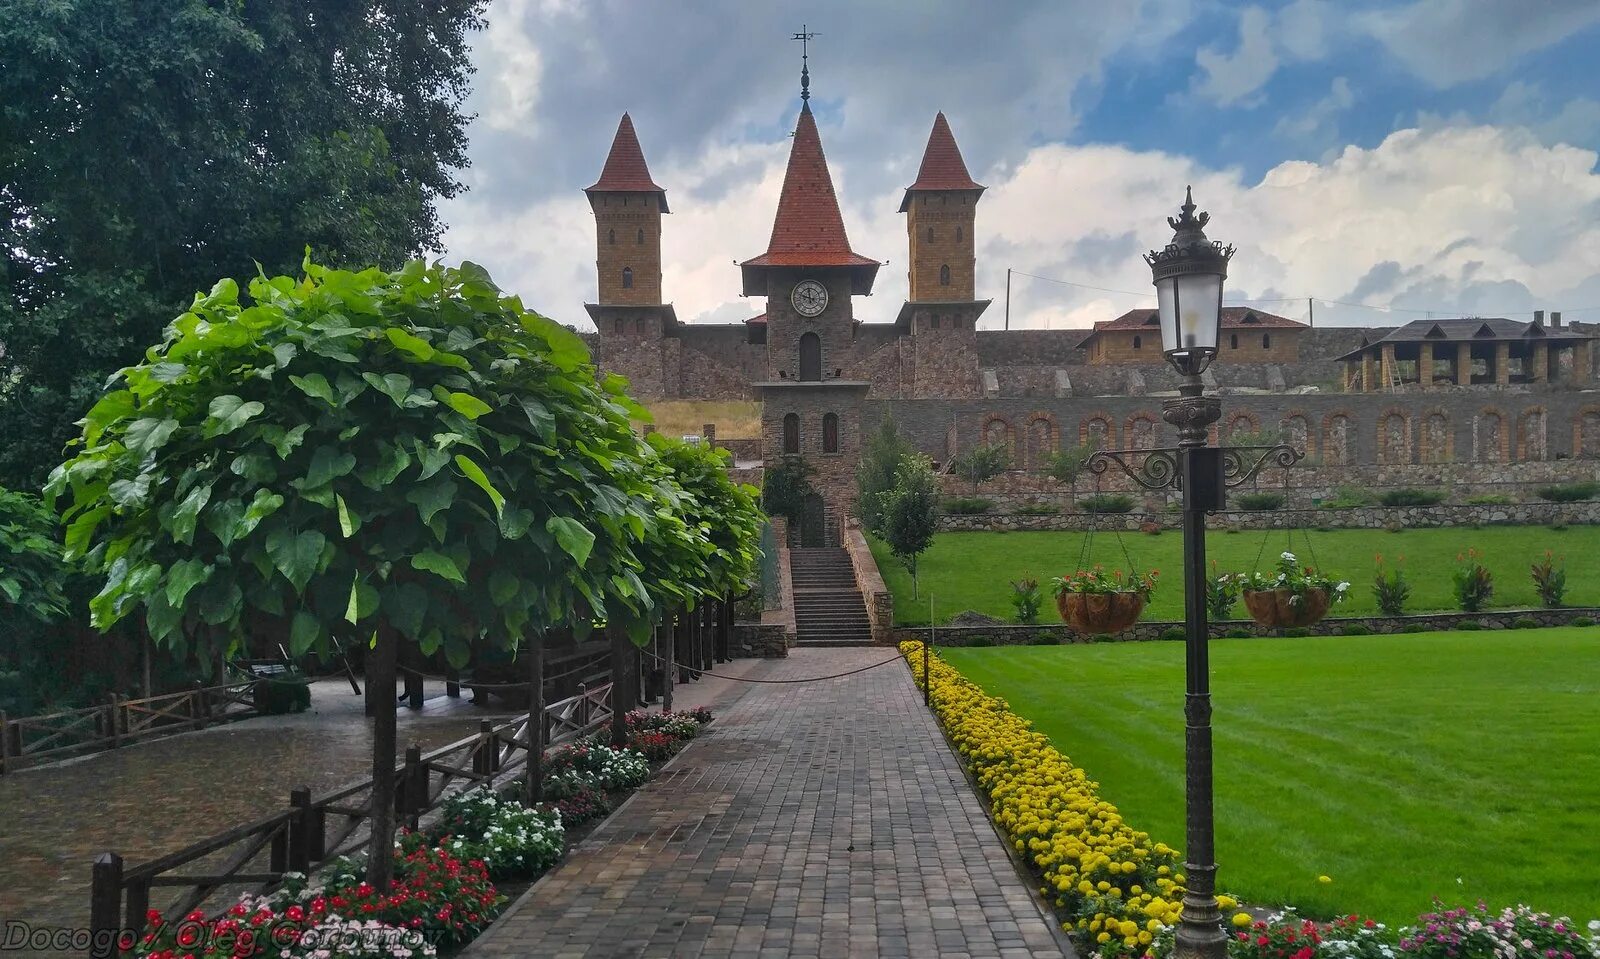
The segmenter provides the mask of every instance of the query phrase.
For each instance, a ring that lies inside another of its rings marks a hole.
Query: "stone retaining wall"
[[[844,533],[845,546],[850,557],[857,585],[865,605],[874,643],[882,645],[893,643],[894,604],[892,595],[886,586],[858,523],[851,519]]]
[[[1543,502],[1485,506],[1443,505],[1424,507],[1366,507],[1347,509],[1304,509],[1259,511],[1227,510],[1208,517],[1207,528],[1219,530],[1308,529],[1384,529],[1450,527],[1482,525],[1600,525],[1600,501],[1559,504]],[[1151,523],[1163,529],[1179,529],[1182,515],[1166,510],[1097,515],[1080,512],[1036,515],[1002,512],[967,515],[944,514],[939,517],[939,530],[946,532],[999,531],[1082,531],[1087,529],[1136,531]]]
[[[1475,622],[1478,629],[1493,630],[1512,628],[1518,620],[1534,620],[1538,626],[1571,625],[1574,618],[1600,622],[1600,606],[1553,609],[1496,610],[1478,613],[1441,612],[1402,616],[1330,617],[1306,629],[1315,636],[1341,635],[1352,626],[1364,627],[1374,634],[1414,633],[1463,628],[1462,623]],[[1096,636],[1077,633],[1059,622],[1033,625],[939,626],[933,633],[934,646],[956,646],[987,645],[1031,645],[1096,642]],[[1115,641],[1181,640],[1184,623],[1172,621],[1138,623],[1126,631],[1108,639]],[[1210,632],[1214,639],[1243,631],[1256,638],[1279,635],[1275,629],[1258,626],[1249,620],[1232,620],[1211,624]],[[929,627],[898,627],[894,632],[895,641],[922,641],[929,637]],[[1050,636],[1049,643],[1040,640]]]

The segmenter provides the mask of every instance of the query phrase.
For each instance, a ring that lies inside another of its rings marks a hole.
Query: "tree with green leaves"
[[[1098,449],[1098,445],[1095,440],[1091,439],[1070,447],[1065,447],[1050,454],[1046,461],[1046,473],[1059,482],[1067,484],[1075,493],[1077,481],[1087,467],[1089,461]]]
[[[1010,453],[1005,445],[982,445],[957,456],[952,463],[953,472],[962,479],[974,483],[983,482],[1006,471],[1010,466]]]
[[[864,448],[856,472],[858,491],[856,502],[856,512],[864,528],[875,535],[881,535],[883,519],[883,497],[895,487],[897,473],[902,462],[916,452],[911,444],[900,435],[893,417],[887,414]]]
[[[914,598],[917,591],[917,568],[919,555],[931,546],[937,529],[938,507],[937,480],[932,471],[931,460],[920,454],[912,454],[902,462],[896,476],[896,485],[884,498],[883,538],[893,553],[906,567],[912,577]]]
[[[457,171],[467,165],[464,103],[470,75],[469,34],[483,25],[486,0],[297,0],[291,3],[217,2],[210,0],[7,0],[0,22],[0,317],[0,485],[37,489],[110,373],[134,361],[159,337],[173,307],[220,276],[249,274],[259,262],[269,273],[293,270],[308,242],[333,264],[396,264],[438,245],[443,231],[436,204],[461,190]]]
[[[47,623],[64,616],[67,601],[65,593],[68,568],[63,562],[55,516],[35,496],[0,488],[0,626],[9,637],[26,620],[34,624]]]
[[[671,468],[629,428],[644,412],[623,394],[620,377],[599,378],[581,338],[500,292],[479,266],[454,269],[413,262],[396,272],[332,270],[306,258],[303,278],[257,276],[244,303],[231,279],[198,296],[141,363],[123,370],[83,422],[82,452],[53,472],[47,489],[66,500],[66,552],[106,578],[90,609],[97,628],[137,614],[155,642],[171,649],[243,650],[253,636],[287,637],[292,654],[327,653],[335,633],[368,643],[369,684],[392,692],[398,645],[405,642],[464,667],[476,642],[514,649],[557,629],[584,633],[602,619],[643,635],[661,607],[708,587],[714,518],[690,516]],[[370,882],[387,884],[392,859],[394,714],[386,707],[375,718]]]
[[[761,557],[760,538],[765,516],[758,501],[759,491],[750,485],[735,483],[728,472],[732,459],[730,451],[702,443],[692,443],[653,434],[647,439],[682,493],[676,506],[687,527],[702,534],[707,547],[704,558],[705,571],[696,581],[679,584],[691,587],[701,596],[721,596],[746,590],[757,574]]]
[[[777,464],[764,471],[761,504],[768,515],[786,517],[792,526],[800,522],[805,512],[807,501],[816,491],[810,480],[816,471],[803,457],[796,455],[787,455]]]

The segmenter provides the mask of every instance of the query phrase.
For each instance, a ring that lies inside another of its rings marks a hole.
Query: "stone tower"
[[[807,102],[800,113],[767,251],[741,263],[743,294],[765,298],[767,331],[767,378],[756,385],[762,400],[763,453],[769,467],[789,457],[801,456],[816,471],[812,482],[819,495],[793,533],[799,545],[836,545],[854,488],[854,468],[859,455],[861,404],[871,384],[842,377],[854,356],[855,327],[852,297],[870,294],[880,263],[851,250],[814,118]]]
[[[897,320],[911,334],[913,358],[909,395],[916,397],[971,397],[978,393],[976,323],[990,301],[975,299],[975,209],[984,187],[972,180],[943,112],[937,113],[915,182],[907,188],[899,211],[907,215],[909,255],[909,297]]]
[[[672,305],[662,302],[661,216],[669,211],[664,191],[651,177],[630,116],[623,114],[598,182],[585,189],[596,222],[598,301],[585,306],[602,339],[597,352],[609,370],[628,377],[637,396],[669,395],[682,386],[676,380],[676,340],[667,338],[678,325]]]

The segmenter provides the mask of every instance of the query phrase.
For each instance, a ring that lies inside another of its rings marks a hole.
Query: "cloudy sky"
[[[689,322],[734,322],[763,310],[740,296],[735,263],[765,250],[798,106],[799,45],[788,38],[805,20],[812,32],[813,105],[855,251],[889,263],[855,314],[868,322],[892,320],[906,292],[906,236],[898,200],[915,173],[935,112],[945,111],[974,177],[989,188],[978,208],[978,296],[995,299],[981,325],[1001,327],[1007,267],[1026,275],[1012,279],[1013,327],[1080,327],[1153,302],[1140,252],[1167,241],[1165,221],[1189,183],[1214,220],[1209,234],[1237,245],[1227,299],[1303,319],[1314,296],[1317,324],[1388,325],[1434,314],[1527,316],[1538,307],[1600,321],[1600,92],[1590,62],[1600,34],[1597,0],[1306,0],[1258,6],[1196,0],[1068,0],[836,2],[492,0],[488,29],[477,36],[469,193],[445,205],[447,257],[478,261],[532,306],[564,322],[589,327],[582,304],[595,298],[593,221],[581,189],[595,181],[622,111],[631,112],[655,180],[666,188],[673,213],[664,220],[665,296]]]

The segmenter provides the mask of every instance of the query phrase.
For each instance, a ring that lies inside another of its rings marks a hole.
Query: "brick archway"
[[[990,413],[984,417],[981,433],[981,444],[987,446],[1002,446],[1007,452],[1014,465],[1016,457],[1015,429],[1010,420],[998,413]]]
[[[1133,413],[1123,425],[1123,436],[1126,446],[1131,449],[1150,449],[1159,446],[1161,422],[1154,414],[1146,411]]]
[[[1404,465],[1412,462],[1412,424],[1410,415],[1401,407],[1389,407],[1379,415],[1376,425],[1376,446],[1379,465]]]
[[[1059,430],[1056,416],[1048,411],[1036,411],[1028,415],[1027,425],[1023,434],[1024,458],[1023,467],[1032,470],[1042,470],[1047,467],[1050,456],[1056,451],[1059,441]]]
[[[1296,445],[1300,452],[1307,457],[1314,456],[1318,446],[1316,433],[1313,429],[1311,417],[1301,409],[1292,409],[1285,414],[1280,423],[1281,441],[1292,446]]]
[[[1571,453],[1574,458],[1600,458],[1600,405],[1588,404],[1579,408],[1573,415]]]
[[[1240,431],[1242,425],[1245,432],[1260,433],[1260,422],[1258,417],[1252,412],[1245,410],[1235,412],[1226,418],[1222,434],[1225,442],[1229,440]]]
[[[1079,423],[1079,443],[1088,443],[1092,437],[1099,436],[1101,449],[1117,449],[1117,428],[1113,415],[1107,411],[1101,410],[1088,414]]]
[[[1455,460],[1453,423],[1449,414],[1443,407],[1433,406],[1421,412],[1417,437],[1418,461],[1427,464],[1449,463]]]
[[[1508,463],[1510,459],[1510,432],[1505,414],[1497,407],[1485,406],[1479,410],[1474,420],[1473,429],[1474,442],[1473,457],[1474,462]]]
[[[1523,409],[1518,416],[1516,426],[1516,458],[1518,462],[1533,461],[1543,461],[1551,458],[1548,442],[1548,412],[1542,404]]]
[[[1348,465],[1352,457],[1350,446],[1350,431],[1351,415],[1348,409],[1336,409],[1325,415],[1321,425],[1321,445],[1324,461],[1330,465]]]

